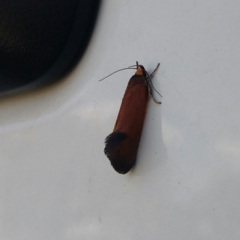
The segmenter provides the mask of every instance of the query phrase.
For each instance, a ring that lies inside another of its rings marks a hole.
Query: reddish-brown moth
[[[124,95],[117,119],[112,133],[106,137],[105,141],[106,145],[104,151],[106,155],[109,159],[114,169],[119,173],[124,174],[128,172],[132,168],[136,161],[137,153],[146,114],[149,95],[149,92],[155,102],[159,104],[162,103],[156,101],[153,96],[153,89],[160,95],[154,88],[151,81],[151,78],[158,68],[160,64],[159,63],[153,73],[149,74],[142,65],[138,65],[137,62],[135,69],[137,69],[135,73],[130,79]],[[132,67],[126,69],[133,69]]]

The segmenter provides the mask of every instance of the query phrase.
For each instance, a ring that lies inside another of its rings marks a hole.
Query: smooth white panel
[[[73,72],[60,82],[40,90],[0,100],[0,239],[5,240],[77,240],[81,239],[98,240],[122,239],[127,240],[177,239],[236,240],[240,239],[240,190],[240,132],[239,128],[240,114],[240,82],[239,78],[240,52],[240,28],[239,1],[195,1],[121,0],[104,0],[102,6],[92,40],[83,58]],[[116,70],[134,64],[137,59],[150,73],[159,61],[162,65],[153,80],[155,86],[163,95],[161,107],[150,101],[146,120],[135,168],[126,175],[120,175],[113,170],[108,160],[103,153],[104,139],[112,130],[127,83],[134,71],[128,70],[117,74],[101,82],[97,80]]]

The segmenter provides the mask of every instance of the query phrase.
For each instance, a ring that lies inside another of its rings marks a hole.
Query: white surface
[[[74,71],[63,81],[46,88],[0,101],[0,202],[0,240],[61,240],[98,239],[103,240],[122,239],[146,240],[159,239],[174,240],[178,239],[189,240],[195,239],[214,240],[238,240],[240,236],[240,131],[239,127],[240,115],[240,82],[239,78],[240,52],[240,28],[239,1],[180,1],[136,0],[130,1],[104,0],[93,37],[84,57]],[[96,81],[117,69],[134,64],[137,59],[150,72],[159,61],[161,66],[153,81],[163,96],[162,105],[159,106],[150,101],[136,166],[128,175],[120,175],[114,171],[103,152],[105,138],[112,130],[127,83],[134,71],[129,70],[115,75],[102,82]]]

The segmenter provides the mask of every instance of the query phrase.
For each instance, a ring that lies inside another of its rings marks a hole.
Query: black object
[[[16,92],[25,89],[34,88],[54,81],[71,69],[83,54],[91,37],[101,0],[0,0],[0,96]]]

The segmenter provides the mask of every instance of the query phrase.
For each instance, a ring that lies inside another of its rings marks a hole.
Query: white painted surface
[[[240,52],[240,28],[239,1],[194,1],[121,0],[104,0],[93,37],[84,57],[75,69],[65,80],[46,88],[30,93],[0,100],[0,107],[0,235],[1,240],[75,240],[84,239],[108,240],[117,239],[132,240],[159,239],[174,240],[178,239],[187,240],[197,239],[212,240],[238,240],[240,236],[240,128],[240,82],[239,78]],[[150,101],[136,166],[128,175],[120,175],[113,170],[103,152],[105,137],[112,131],[126,85],[133,72],[130,70],[119,73],[101,82],[96,81],[117,69],[134,64],[136,59],[150,71],[160,62],[161,67],[154,79],[155,86],[163,94],[162,105],[159,106]]]

